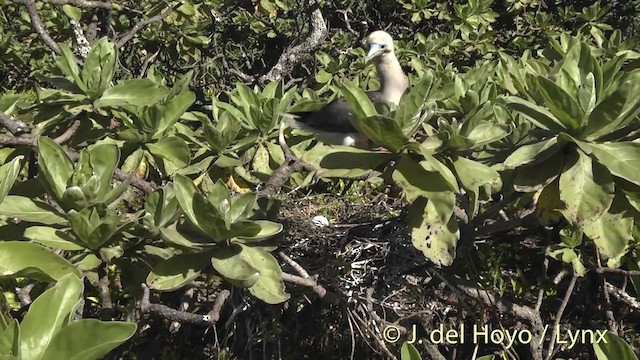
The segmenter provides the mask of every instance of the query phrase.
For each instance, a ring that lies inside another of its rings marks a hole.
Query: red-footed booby
[[[352,146],[360,146],[367,147],[369,138],[358,132],[352,124],[353,111],[347,101],[341,98],[333,101],[316,111],[288,113],[285,118],[290,127],[316,133],[319,138],[328,143]],[[396,56],[392,37],[386,32],[379,30],[370,34],[367,39],[368,48],[367,61],[375,63],[380,83],[380,90],[367,92],[368,96],[374,104],[379,103],[393,104],[397,105],[408,86],[408,81]]]

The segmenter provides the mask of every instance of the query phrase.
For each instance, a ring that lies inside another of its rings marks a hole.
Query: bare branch
[[[58,5],[71,5],[82,8],[98,8],[109,9],[113,8],[114,3],[108,0],[102,1],[78,0],[42,0],[43,2]]]
[[[640,276],[640,271],[638,270],[626,270],[599,266],[595,269],[598,274],[615,274],[627,276]]]
[[[29,126],[25,123],[8,115],[1,111],[0,112],[0,125],[4,127],[15,136],[21,135],[30,132]]]
[[[120,48],[133,38],[133,36],[143,28],[151,23],[164,20],[166,18],[184,3],[184,1],[180,1],[179,3],[169,8],[163,12],[150,18],[141,21],[137,23],[127,32],[119,37],[119,38],[116,42],[116,47]]]
[[[75,120],[69,128],[62,134],[54,139],[54,140],[57,144],[61,144],[70,140],[77,131],[79,128],[81,124],[80,120]]]
[[[230,295],[229,290],[222,290],[218,295],[214,303],[212,310],[206,315],[200,315],[174,309],[161,304],[155,304],[150,302],[150,291],[146,284],[142,283],[141,286],[143,290],[143,296],[140,303],[140,308],[143,313],[149,313],[154,314],[171,321],[177,321],[183,323],[188,323],[209,326],[215,325],[220,318],[220,312],[226,300]]]
[[[57,54],[60,54],[60,49],[56,42],[52,39],[45,27],[37,11],[36,3],[32,0],[13,0],[14,3],[19,4],[25,5],[28,13],[31,20],[31,24],[33,28],[46,45]]]
[[[296,42],[298,44],[288,48],[283,52],[275,65],[270,69],[268,73],[260,77],[260,83],[282,79],[284,75],[291,73],[295,66],[304,60],[312,56],[313,52],[322,44],[328,32],[327,26],[323,17],[319,4],[316,0],[312,0],[308,3],[313,10],[310,15],[309,24],[310,31],[306,38]]]
[[[608,292],[612,295],[619,301],[623,302],[633,310],[640,311],[640,302],[623,290],[614,286],[608,282],[605,286]]]
[[[562,302],[556,313],[556,314],[550,340],[547,351],[547,360],[551,359],[555,351],[554,351],[556,340],[556,336],[562,316],[572,294],[577,280],[577,275],[574,273],[569,284],[566,292]]]

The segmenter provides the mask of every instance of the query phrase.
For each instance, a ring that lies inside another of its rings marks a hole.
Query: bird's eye
[[[387,47],[385,46],[387,45],[384,44],[380,45],[381,50],[382,49],[385,49]]]

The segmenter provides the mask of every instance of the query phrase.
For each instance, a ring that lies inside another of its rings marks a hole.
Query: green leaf
[[[182,175],[176,174],[174,180],[174,192],[177,200],[181,208],[191,223],[197,227],[200,228],[196,214],[194,210],[194,203],[193,205],[194,197],[199,193],[195,185],[193,184],[192,180]]]
[[[188,145],[185,140],[176,136],[169,136],[161,139],[154,143],[148,143],[145,145],[153,156],[161,160],[164,165],[164,169],[168,175],[174,174],[177,170],[188,166],[191,160],[191,154]]]
[[[606,168],[596,162],[592,162],[592,158],[578,149],[570,155],[564,165],[563,171],[560,177],[559,187],[561,200],[565,203],[567,208],[563,212],[564,216],[569,220],[579,225],[595,221],[607,211],[611,205],[613,198],[614,187],[613,180]]]
[[[21,355],[20,340],[20,329],[17,320],[13,319],[8,326],[4,329],[0,328],[0,354],[7,356],[12,356],[12,359],[22,359]]]
[[[428,171],[435,171],[439,173],[447,182],[450,186],[450,190],[454,191],[455,193],[459,192],[458,182],[456,177],[449,167],[448,167],[439,160],[433,156],[425,146],[421,145],[420,148],[422,154],[426,161],[419,163]]]
[[[267,239],[276,235],[282,232],[283,228],[282,224],[269,221],[265,220],[254,220],[253,223],[260,226],[260,231],[256,235],[248,236],[238,236],[238,238],[244,240],[257,241],[261,241]]]
[[[165,97],[169,90],[165,87],[149,79],[133,79],[121,81],[114,86],[107,89],[100,98],[94,101],[94,106],[99,108],[104,107],[121,107],[125,105],[144,106],[155,104]]]
[[[334,146],[318,145],[302,154],[302,159],[318,168],[318,175],[322,177],[356,178],[367,174],[389,160],[393,158],[393,154],[369,151],[348,146]]]
[[[116,49],[114,44],[108,41],[108,37],[102,37],[93,44],[92,48],[85,61],[84,66],[81,72],[81,76],[87,87],[87,92],[90,96],[95,97],[99,96],[110,86],[113,75],[115,71],[116,63]]]
[[[593,346],[597,360],[638,360],[632,348],[621,338],[608,331],[606,331],[602,340],[598,341],[594,341]]]
[[[197,253],[195,254],[184,254],[176,255],[166,260],[159,262],[153,269],[146,279],[149,288],[161,291],[172,291],[180,288],[196,278],[204,268],[208,265],[211,253]]]
[[[19,174],[22,167],[22,161],[25,157],[23,155],[19,155],[9,162],[5,164],[0,167],[0,204],[9,193],[14,184],[16,179]]]
[[[62,147],[49,138],[45,137],[38,137],[39,166],[40,172],[44,179],[46,184],[51,190],[56,199],[61,200],[65,190],[74,170],[72,161]]]
[[[230,223],[234,223],[238,221],[244,220],[253,214],[253,210],[256,203],[257,194],[252,192],[235,197],[231,201],[231,207],[229,211],[228,217]]]
[[[168,129],[170,129],[195,101],[195,95],[192,91],[187,91],[176,96],[166,103],[156,105],[161,115],[158,119],[154,119],[156,122],[156,137],[161,135]]]
[[[422,360],[422,358],[420,354],[416,348],[411,344],[407,342],[404,342],[401,348],[401,360]]]
[[[516,191],[521,192],[534,192],[540,190],[549,184],[561,174],[564,162],[564,157],[561,153],[556,155],[538,164],[518,167],[515,171],[515,177],[513,181],[513,186]]]
[[[394,120],[388,117],[380,115],[376,115],[368,118],[355,118],[353,119],[355,127],[363,134],[376,143],[394,152],[400,151],[403,147],[409,143],[409,139],[405,136],[400,127]]]
[[[429,75],[423,76],[419,82],[407,93],[403,95],[394,116],[394,120],[402,130],[403,134],[408,137],[412,136],[421,124],[421,119],[420,114],[424,107],[427,99],[430,94],[434,82],[433,77],[430,73]]]
[[[580,105],[576,100],[559,86],[545,77],[537,76],[535,82],[539,93],[545,101],[545,105],[549,108],[554,117],[559,120],[564,128],[575,130],[579,129],[582,125],[583,119],[585,114]]]
[[[512,169],[520,166],[539,162],[549,158],[562,149],[558,144],[558,137],[553,137],[553,138],[532,144],[521,146],[505,159],[503,166],[508,169]]]
[[[488,145],[509,135],[511,131],[509,126],[507,125],[492,123],[481,123],[474,127],[466,137],[470,140],[474,142],[473,148],[476,148],[482,146]]]
[[[640,87],[635,79],[626,82],[621,85],[604,99],[600,101],[589,116],[587,126],[584,132],[584,135],[594,139],[608,134],[624,126],[637,117],[640,112]]]
[[[23,359],[44,359],[45,351],[58,331],[66,325],[69,320],[70,315],[77,305],[83,291],[83,283],[77,276],[69,274],[60,279],[57,284],[40,295],[31,305],[26,315],[20,325],[21,335],[21,350]]]
[[[521,113],[526,116],[524,117],[538,127],[558,132],[563,132],[568,130],[565,126],[562,121],[558,120],[553,114],[546,109],[521,98],[513,96],[509,96],[504,99],[506,107],[507,107]]]
[[[83,247],[75,243],[72,237],[66,232],[60,229],[44,226],[32,226],[25,229],[24,234],[25,238],[42,245],[57,249],[66,250],[83,250]]]
[[[581,142],[577,142],[581,149],[588,153],[592,153],[601,164],[607,167],[608,171],[613,175],[624,179],[637,185],[640,185],[640,158],[640,143],[636,142],[624,142],[596,144]]]
[[[79,89],[86,93],[87,87],[80,77],[80,71],[76,63],[76,59],[69,48],[63,44],[58,44],[62,54],[56,58],[56,63],[59,69],[66,75],[72,78]]]
[[[249,287],[250,293],[269,304],[279,304],[289,299],[290,295],[285,292],[285,286],[282,279],[282,272],[276,259],[269,253],[258,247],[245,246],[241,244],[242,250],[239,254],[243,259],[260,273],[258,280],[253,286]]]
[[[91,147],[87,150],[90,156],[89,161],[93,171],[98,176],[99,182],[99,189],[97,195],[98,200],[104,200],[106,196],[111,190],[111,186],[112,178],[120,159],[120,151],[115,144],[99,144]]]
[[[102,321],[95,319],[83,319],[72,323],[64,327],[54,336],[46,350],[43,359],[93,360],[102,358],[115,348],[133,336],[137,329],[137,324],[118,321]]]
[[[365,119],[373,117],[378,114],[374,105],[365,92],[355,83],[347,80],[343,83],[342,92],[345,99],[349,104],[354,113],[354,117],[357,119]]]
[[[413,245],[419,250],[433,263],[440,266],[448,266],[452,264],[455,257],[455,253],[456,245],[460,235],[458,224],[452,216],[446,223],[439,222],[436,209],[437,205],[430,204],[425,198],[419,198],[411,204],[409,211],[408,227],[410,231]]]
[[[239,287],[248,288],[256,284],[260,276],[260,272],[245,259],[246,254],[242,254],[244,250],[239,244],[232,244],[229,246],[222,246],[212,251],[211,263],[214,268],[219,274]]]
[[[610,259],[616,258],[626,253],[626,247],[628,243],[632,238],[632,232],[634,221],[633,215],[628,211],[626,201],[619,196],[614,199],[613,203],[606,213],[594,221],[585,225],[583,229],[586,236],[593,240],[601,253],[605,258]]]
[[[259,173],[257,174],[271,175],[273,172],[269,165],[270,156],[267,150],[262,144],[258,144],[256,152],[254,156],[252,165],[254,172]]]
[[[55,209],[43,202],[20,196],[8,195],[0,205],[0,215],[4,215],[13,218],[17,218],[23,221],[41,223],[49,225],[66,223],[66,219],[56,213]]]

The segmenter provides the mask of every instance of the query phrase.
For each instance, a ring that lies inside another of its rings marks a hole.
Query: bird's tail
[[[289,127],[293,129],[297,129],[312,132],[318,131],[307,125],[304,121],[304,114],[292,113],[283,113],[283,122]]]

